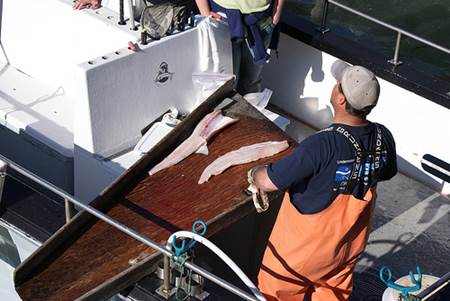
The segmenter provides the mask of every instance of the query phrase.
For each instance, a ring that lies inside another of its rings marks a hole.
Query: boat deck
[[[368,245],[357,266],[355,277],[355,286],[352,301],[370,301],[381,300],[382,293],[386,287],[379,279],[379,271],[381,267],[387,266],[392,270],[394,279],[407,275],[411,271],[415,271],[417,266],[421,267],[422,273],[440,277],[450,271],[450,200],[417,181],[399,173],[390,181],[379,183],[377,203]]]

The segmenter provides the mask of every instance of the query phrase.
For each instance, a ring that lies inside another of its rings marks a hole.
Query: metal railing
[[[400,43],[402,35],[404,35],[432,47],[433,48],[444,52],[450,55],[450,49],[446,48],[416,35],[392,25],[370,16],[338,2],[333,0],[324,0],[324,4],[323,11],[321,26],[317,29],[323,34],[329,31],[330,29],[326,27],[326,22],[328,11],[328,3],[330,3],[361,17],[368,20],[390,29],[397,32],[397,36],[394,53],[394,57],[388,61],[391,64],[397,66],[403,63],[399,60]]]
[[[161,253],[166,257],[177,259],[174,253],[163,246],[144,236],[134,230],[119,222],[91,206],[85,204],[76,198],[31,172],[23,168],[1,155],[0,156],[0,164],[2,161],[6,163],[7,167],[12,169],[47,189],[60,196],[66,200],[66,204],[70,202],[71,203],[78,206],[91,214],[128,235]],[[186,261],[184,266],[229,291],[246,300],[253,301],[259,301],[257,298],[219,277],[200,267],[190,262]],[[0,178],[8,175],[3,164],[3,170],[0,174]]]

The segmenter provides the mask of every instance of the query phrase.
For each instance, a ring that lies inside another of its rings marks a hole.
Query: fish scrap
[[[240,119],[224,116],[220,110],[214,110],[214,111],[206,115],[198,124],[189,138],[188,138],[182,143],[168,156],[149,171],[149,175],[152,175],[162,170],[179,163],[193,153],[198,152],[207,155],[208,153],[207,143],[209,139],[222,129],[238,121]]]
[[[197,184],[202,184],[208,181],[211,176],[220,174],[227,169],[232,166],[237,165],[248,163],[258,160],[262,158],[269,157],[278,153],[288,148],[289,146],[288,142],[286,140],[282,141],[270,141],[264,142],[242,147],[236,150],[227,153],[219,157],[206,167],[201,176]]]

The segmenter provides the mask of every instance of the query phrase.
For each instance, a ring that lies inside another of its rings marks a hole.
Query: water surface
[[[383,1],[375,0],[340,0],[339,2],[350,7],[387,23],[393,25],[446,48],[450,50],[450,0],[387,0]],[[327,23],[331,30],[345,35],[355,41],[371,47],[385,55],[387,60],[393,57],[394,50],[397,33],[346,11],[330,3]],[[400,60],[421,70],[428,74],[432,74],[450,83],[450,55],[407,37],[403,36],[401,41]],[[318,24],[321,22],[323,9],[323,0],[287,0],[285,9]]]

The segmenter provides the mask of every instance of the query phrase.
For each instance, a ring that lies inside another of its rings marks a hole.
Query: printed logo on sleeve
[[[347,181],[350,177],[352,169],[352,165],[351,164],[345,165],[338,165],[336,170],[335,177],[335,181],[339,181],[337,182],[343,181]]]

